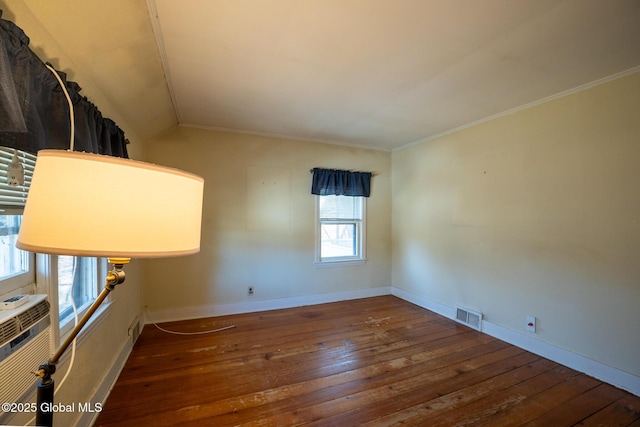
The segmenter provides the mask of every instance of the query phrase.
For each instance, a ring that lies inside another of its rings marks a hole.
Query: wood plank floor
[[[640,426],[640,398],[577,372],[478,332],[392,296],[384,296],[321,305],[163,324],[164,328],[182,332],[193,332],[234,325],[234,328],[212,334],[184,336],[167,334],[147,324],[122,372],[95,426],[384,426],[395,425],[454,426],[484,425],[497,426]]]

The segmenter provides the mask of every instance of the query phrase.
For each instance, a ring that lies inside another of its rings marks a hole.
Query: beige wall
[[[201,253],[186,257],[145,261],[145,302],[151,312],[166,309],[249,302],[391,286],[390,185],[390,153],[333,145],[178,127],[167,134],[148,142],[145,147],[145,160],[186,170],[202,176],[205,181]],[[372,194],[367,203],[367,264],[360,266],[315,269],[314,265],[315,197],[310,194],[311,178],[310,169],[315,166],[374,171]],[[248,286],[255,287],[255,295],[248,296]]]
[[[640,375],[640,309],[640,118],[640,73],[621,79],[393,153],[393,286],[450,307],[459,305],[482,312],[488,321],[525,334],[525,315],[538,316],[538,339],[636,375]]]

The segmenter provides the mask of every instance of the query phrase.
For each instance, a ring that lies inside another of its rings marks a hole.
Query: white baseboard
[[[543,357],[586,374],[634,394],[640,397],[640,377],[609,366],[575,353],[513,330],[482,320],[482,332]],[[424,308],[449,318],[455,320],[455,308],[447,306],[442,304],[394,287],[391,291],[393,295]]]
[[[341,292],[294,297],[237,303],[201,306],[174,308],[145,312],[145,323],[147,324],[219,316],[297,307],[362,298],[372,297],[391,294],[391,287],[378,287]]]
[[[85,401],[88,402],[100,402],[103,407],[120,374],[132,350],[132,343],[130,337],[128,337],[108,370],[95,390],[92,396]],[[81,412],[81,415],[77,418],[75,426],[92,426],[97,419],[99,412]]]

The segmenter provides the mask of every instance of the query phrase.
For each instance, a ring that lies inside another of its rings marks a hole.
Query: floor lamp
[[[17,248],[38,253],[78,256],[105,257],[115,266],[107,275],[105,288],[50,359],[39,367],[37,374],[40,378],[38,384],[36,425],[52,426],[53,420],[53,405],[54,381],[52,377],[59,359],[110,292],[125,279],[123,267],[132,258],[168,257],[193,254],[199,251],[204,180],[198,176],[178,170],[142,162],[108,156],[59,150],[41,150],[38,155],[17,243]]]

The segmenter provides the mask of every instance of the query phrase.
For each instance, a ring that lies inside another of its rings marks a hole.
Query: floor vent
[[[483,314],[459,307],[456,307],[456,320],[459,322],[479,331],[481,331],[482,323],[482,315]]]
[[[131,324],[128,330],[128,334],[129,334],[131,341],[132,349],[135,344],[140,334],[141,330],[140,324],[139,317],[136,317]]]

